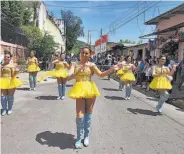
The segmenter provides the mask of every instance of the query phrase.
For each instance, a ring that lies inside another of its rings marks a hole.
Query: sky
[[[66,11],[71,10],[75,16],[80,17],[83,22],[84,32],[85,36],[77,39],[87,43],[87,38],[88,30],[92,30],[91,35],[93,45],[97,39],[98,40],[100,36],[100,29],[102,28],[103,34],[108,34],[109,42],[119,42],[121,38],[122,40],[126,39],[137,42],[140,40],[139,37],[146,34],[152,33],[155,29],[155,25],[144,25],[144,21],[145,22],[173,8],[183,3],[183,1],[101,1],[96,0],[92,1],[44,1],[47,7],[49,12],[53,12],[54,16],[57,18],[61,18],[60,11],[62,9]],[[154,6],[143,13],[143,11],[152,6]],[[142,42],[147,42],[147,39],[143,39]],[[130,19],[135,18],[132,20]]]

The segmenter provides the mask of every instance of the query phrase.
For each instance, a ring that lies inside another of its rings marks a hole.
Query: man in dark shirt
[[[184,56],[183,54],[183,59],[178,66],[179,80],[179,82],[178,89],[181,90],[181,87],[184,82]]]

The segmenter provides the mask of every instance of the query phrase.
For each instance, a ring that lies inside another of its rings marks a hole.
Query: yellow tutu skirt
[[[66,78],[68,75],[68,71],[65,69],[61,69],[59,70],[55,70],[47,72],[47,75],[50,76],[58,78],[63,77],[61,78]]]
[[[29,72],[39,72],[40,70],[39,66],[35,64],[29,64],[27,70]]]
[[[68,75],[68,71],[64,69],[60,70],[57,70],[49,71],[42,75],[43,76],[38,77],[38,80],[36,81],[40,82],[47,78],[49,76],[51,76],[57,78],[61,78],[59,77],[66,78]]]
[[[133,73],[131,72],[133,71],[128,71],[124,73],[120,78],[120,80],[126,82],[131,81],[131,82],[135,81],[135,77]]]
[[[75,99],[82,98],[93,98],[97,96],[100,96],[99,90],[97,88],[94,82],[92,81],[79,81],[81,82],[76,82],[73,86],[69,91],[68,93],[68,97]]]
[[[168,77],[155,77],[152,81],[149,86],[150,86],[151,89],[157,90],[161,90],[165,89],[168,90],[172,89],[172,86],[170,82],[167,78]]]
[[[124,73],[122,69],[121,69],[117,71],[116,74],[117,75],[123,75]]]
[[[1,77],[0,80],[0,89],[13,89],[21,86],[22,84],[22,82],[18,79],[16,77],[10,78],[12,77]]]

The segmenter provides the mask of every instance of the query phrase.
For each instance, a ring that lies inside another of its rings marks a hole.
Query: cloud
[[[85,13],[90,11],[90,9],[86,8],[81,8],[81,12],[85,12]]]

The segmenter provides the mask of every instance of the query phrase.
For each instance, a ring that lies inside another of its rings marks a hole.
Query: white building
[[[53,36],[54,40],[58,45],[57,52],[65,51],[65,44],[64,27],[64,22],[62,21],[57,20],[55,19],[56,20],[51,20],[51,15],[49,15],[45,4],[42,1],[40,5],[40,6],[37,11],[38,16],[37,25],[43,33],[46,31],[52,36]]]

